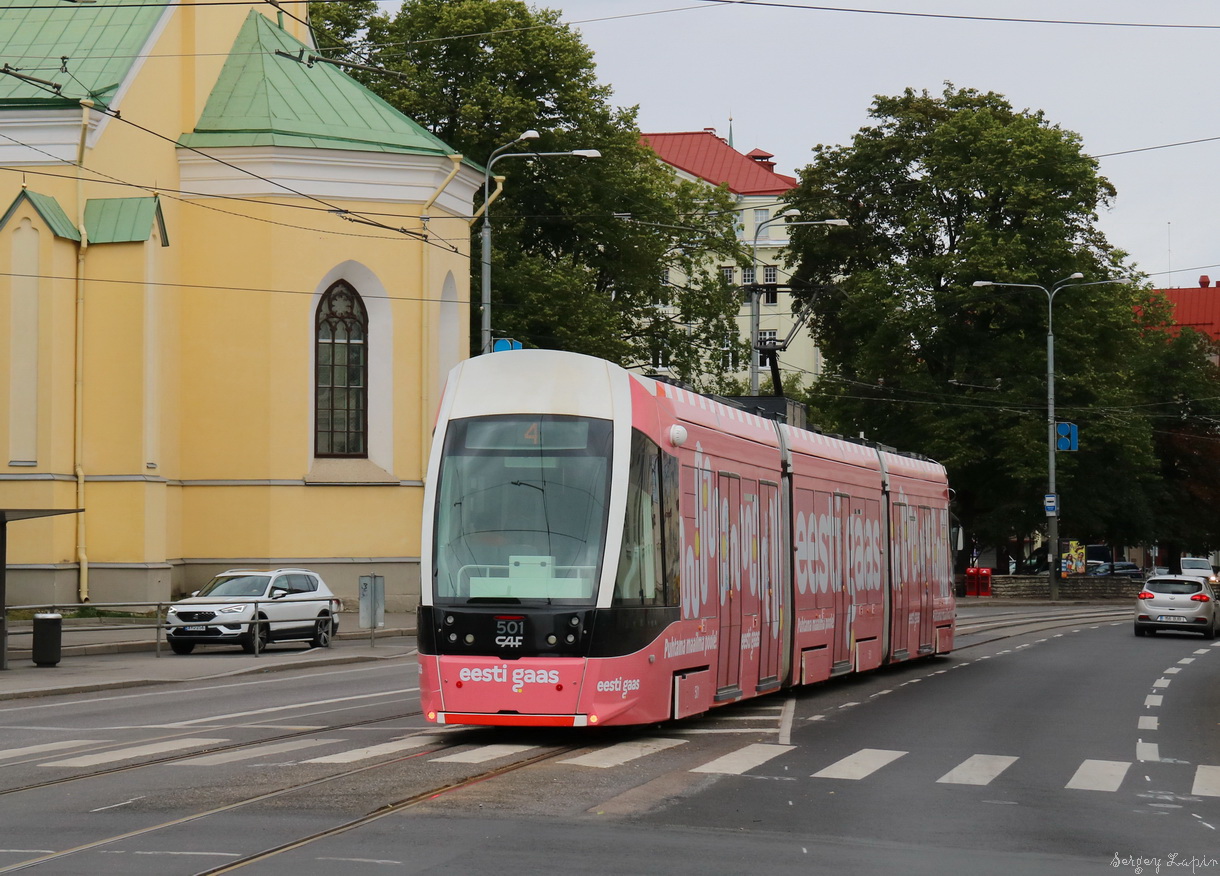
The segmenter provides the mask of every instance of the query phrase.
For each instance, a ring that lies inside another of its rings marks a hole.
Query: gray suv
[[[176,654],[190,654],[200,644],[237,644],[247,653],[259,653],[269,642],[305,640],[315,647],[329,647],[338,627],[341,602],[316,573],[302,569],[280,569],[268,570],[234,569],[219,574],[201,589],[169,608],[166,619],[166,635],[171,648]]]

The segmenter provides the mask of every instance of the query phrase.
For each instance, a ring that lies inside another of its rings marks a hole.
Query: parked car
[[[1135,563],[1122,561],[1101,563],[1089,569],[1086,574],[1090,576],[1107,576],[1126,577],[1140,579],[1144,578],[1144,573]]]
[[[1187,575],[1167,576],[1149,578],[1137,596],[1134,621],[1134,632],[1137,637],[1167,629],[1200,633],[1206,638],[1215,638],[1217,617],[1215,593],[1208,581]]]
[[[260,651],[270,642],[308,640],[313,647],[328,648],[338,628],[341,603],[317,573],[302,569],[253,570],[236,568],[219,574],[200,590],[170,607],[167,613],[166,633],[171,649],[178,654],[190,654],[198,644],[240,645],[248,654]]]
[[[1181,570],[1183,575],[1198,577],[1205,579],[1212,585],[1216,585],[1220,579],[1216,576],[1209,560],[1197,557],[1181,557]]]

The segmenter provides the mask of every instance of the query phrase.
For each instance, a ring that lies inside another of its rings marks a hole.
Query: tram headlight
[[[566,637],[566,642],[569,644],[573,644],[575,641],[575,635],[570,633]]]
[[[455,643],[457,640],[457,634],[451,632],[448,637],[448,639],[451,643]]]
[[[468,633],[465,637],[465,643],[469,645],[474,643],[475,639],[473,634]]]
[[[548,645],[554,646],[557,642],[557,637],[553,634],[548,635],[546,640]]]
[[[580,622],[580,618],[578,614],[571,617],[569,622],[570,626],[575,627],[579,626]]]
[[[455,623],[455,617],[451,614],[445,616],[445,625],[451,625]]]

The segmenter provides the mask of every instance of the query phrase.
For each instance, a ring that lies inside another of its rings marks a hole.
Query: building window
[[[315,324],[316,379],[315,388],[315,456],[320,457],[367,457],[368,352],[367,348],[368,318],[361,296],[348,284],[340,280],[329,288],[319,301]]]
[[[777,267],[773,265],[766,265],[763,272],[764,282],[764,289],[761,297],[764,304],[771,305],[776,305],[778,302],[778,293],[777,288],[778,274]]]
[[[761,349],[777,343],[777,330],[760,330],[758,334],[758,344]],[[764,354],[760,348],[756,353],[758,367],[766,367],[768,364],[768,355]]]
[[[763,208],[758,208],[754,210],[754,218],[755,238],[760,237],[760,230],[767,230],[760,227],[771,218],[769,209]]]
[[[663,269],[660,273],[660,281],[661,285],[666,286],[671,285],[670,280],[670,269]]]
[[[722,358],[724,370],[728,372],[736,372],[738,369],[737,356],[737,350],[732,335],[726,335],[722,347]]]
[[[720,270],[722,278],[727,284],[733,285],[735,281],[735,268],[732,266],[722,266]]]
[[[755,267],[742,267],[742,284],[746,286],[753,285],[755,282]]]

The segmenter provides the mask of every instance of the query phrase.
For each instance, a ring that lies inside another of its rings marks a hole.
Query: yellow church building
[[[223,568],[303,566],[319,571],[340,597],[354,598],[360,575],[384,575],[389,609],[412,610],[418,594],[422,488],[431,429],[445,374],[469,350],[469,218],[483,172],[315,53],[306,23],[272,5],[110,0],[94,5],[53,0],[0,0],[0,390],[0,509],[83,509],[83,513],[14,522],[8,530],[8,603],[161,601],[189,592]]]

